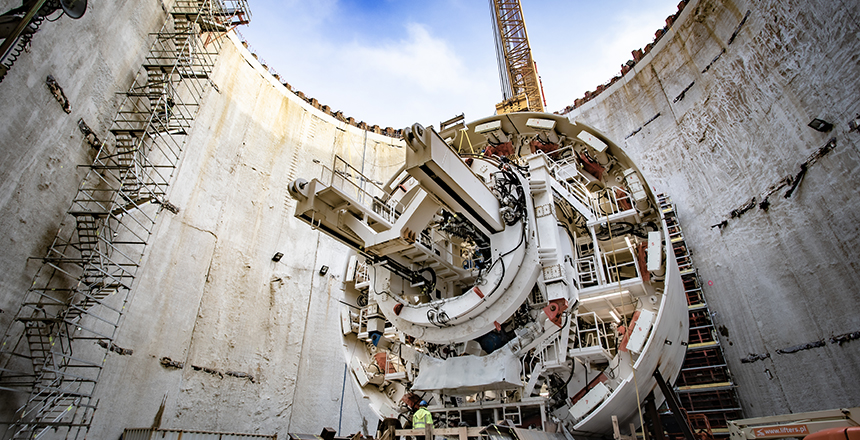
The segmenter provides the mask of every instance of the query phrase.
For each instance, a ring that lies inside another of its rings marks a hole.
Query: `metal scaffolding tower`
[[[690,250],[686,242],[673,204],[670,198],[664,195],[658,195],[686,293],[689,311],[689,337],[685,360],[675,386],[682,406],[686,413],[694,431],[712,437],[729,437],[727,420],[739,419],[743,417],[732,376],[724,357],[711,314],[703,293],[703,285],[693,264]]]
[[[178,164],[191,125],[211,81],[210,77],[225,34],[234,27],[248,22],[249,11],[245,0],[175,0],[171,13],[156,35],[145,61],[125,95],[110,129],[116,142],[102,142],[48,250],[0,346],[0,390],[18,392],[27,397],[12,421],[3,421],[7,428],[2,439],[34,439],[52,431],[52,437],[85,438],[97,407],[96,387],[109,352],[124,354],[131,352],[114,344],[123,314],[130,301],[133,283],[158,215],[164,209],[177,212],[167,199],[167,190]]]
[[[490,0],[491,6],[494,13],[493,27],[496,46],[497,57],[504,101],[496,106],[498,114],[526,110],[536,112],[544,112],[544,106],[541,87],[529,43],[521,6],[519,0]]]

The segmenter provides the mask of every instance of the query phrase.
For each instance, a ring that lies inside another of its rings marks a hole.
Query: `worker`
[[[419,404],[419,409],[414,413],[413,418],[412,429],[424,429],[427,427],[433,427],[433,422],[431,413],[426,409],[428,405],[426,401],[422,400]]]

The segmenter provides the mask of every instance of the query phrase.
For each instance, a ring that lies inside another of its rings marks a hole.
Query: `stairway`
[[[126,92],[110,128],[115,141],[102,143],[55,237],[0,345],[0,390],[21,392],[29,396],[12,420],[0,421],[7,429],[0,439],[34,439],[50,433],[51,438],[85,439],[97,407],[96,388],[109,350],[116,350],[115,341],[120,320],[130,298],[129,294],[161,207],[168,206],[167,190],[180,159],[188,132],[201,101],[212,83],[210,77],[223,39],[211,33],[234,20],[228,10],[248,13],[246,0],[176,0],[174,9],[156,36],[144,63]]]
[[[657,196],[667,227],[674,254],[677,261],[687,298],[689,315],[689,335],[686,356],[675,386],[682,407],[693,421],[716,437],[729,438],[727,420],[743,417],[732,376],[724,357],[720,343],[703,291],[703,286],[693,263],[692,254],[686,242],[674,205],[669,197],[661,194]],[[678,432],[669,432],[670,437],[679,438],[682,434]]]

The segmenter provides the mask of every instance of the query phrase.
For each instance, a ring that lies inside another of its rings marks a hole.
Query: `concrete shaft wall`
[[[845,123],[859,111],[856,1],[757,1],[692,1],[668,35],[621,82],[570,115],[603,130],[624,147],[658,189],[674,197],[703,280],[718,323],[725,328],[724,343],[748,416],[857,405],[860,341],[832,344],[826,338],[860,329],[858,282],[858,132],[849,132]],[[237,44],[227,43],[212,78],[219,91],[210,90],[195,123],[169,197],[180,213],[161,212],[116,345],[135,350],[129,357],[111,353],[99,388],[100,406],[93,422],[92,438],[117,438],[123,427],[152,425],[160,412],[161,427],[258,432],[318,432],[322,426],[341,426],[341,434],[374,429],[375,422],[350,382],[344,385],[344,359],[339,335],[340,285],[347,249],[295,220],[286,187],[295,176],[312,177],[337,154],[361,168],[373,179],[384,180],[402,164],[403,152],[396,141],[360,131],[317,111],[281,87]],[[160,1],[91,1],[85,18],[46,24],[0,86],[0,158],[0,325],[7,327],[39,263],[27,257],[43,256],[83,175],[77,166],[91,162],[92,152],[75,125],[81,117],[104,139],[118,103],[115,93],[126,89],[166,15]],[[833,136],[838,147],[813,165],[790,199],[775,193],[768,211],[755,208],[719,229],[709,227],[789,173]],[[72,104],[72,114],[65,114],[43,83],[49,73],[58,80]],[[0,395],[0,416],[8,420],[18,399],[8,393]],[[830,133],[818,133],[805,125],[817,116],[836,125]],[[823,339],[825,345],[784,355],[775,351]],[[165,356],[185,364],[183,369],[165,369],[158,361]],[[750,353],[771,355],[763,361],[740,363]],[[255,381],[205,371],[250,373]],[[270,261],[275,251],[286,254],[280,264]],[[322,264],[332,268],[326,276],[317,275]]]
[[[347,248],[294,219],[294,205],[286,187],[296,177],[313,178],[338,155],[375,180],[385,180],[404,163],[401,141],[366,132],[319,112],[277,83],[234,38],[226,41],[212,77],[218,91],[211,87],[186,142],[184,156],[168,195],[180,213],[161,212],[133,289],[133,301],[126,312],[115,344],[135,351],[130,355],[110,354],[98,386],[99,408],[92,423],[91,438],[118,438],[125,427],[148,427],[160,422],[161,427],[259,433],[318,432],[324,425],[340,429],[343,435],[360,431],[372,434],[377,420],[345,374],[345,358],[340,336],[341,282],[348,258]],[[92,162],[92,153],[75,124],[82,117],[101,138],[113,142],[108,130],[118,102],[114,93],[125,91],[147,52],[152,36],[167,17],[159,1],[93,2],[81,21],[62,20],[45,26],[35,37],[31,53],[21,58],[0,86],[0,101],[16,104],[0,107],[2,198],[0,274],[0,317],[4,330],[14,315],[39,263],[27,258],[43,256],[84,174],[76,166]],[[43,83],[49,73],[57,79],[71,102],[72,114],[66,115]],[[9,420],[24,396],[1,391],[2,420]],[[160,360],[166,357],[185,365],[182,369],[162,367]],[[277,251],[285,255],[279,263],[271,261]],[[322,265],[331,267],[325,276],[318,274]]]
[[[568,115],[573,119],[592,124],[622,144],[656,189],[673,198],[704,287],[747,417],[860,405],[860,342],[832,343],[830,337],[860,330],[859,226],[860,220],[860,171],[860,131],[849,132],[848,122],[860,112],[860,15],[857,1],[702,0],[690,2],[671,30],[633,70],[610,89]],[[769,210],[756,206],[733,219],[730,213],[755,196],[757,205],[768,188],[788,175],[797,175],[803,162],[832,138],[837,147],[811,166],[790,198],[784,198],[788,186],[769,197]],[[816,117],[835,125],[825,134],[806,126]],[[764,355],[765,359],[751,362],[750,354]],[[724,227],[711,226],[727,220]]]

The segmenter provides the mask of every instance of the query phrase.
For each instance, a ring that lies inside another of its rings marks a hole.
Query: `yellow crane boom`
[[[543,112],[544,108],[542,89],[530,47],[522,11],[520,0],[490,0],[491,6],[494,13],[493,27],[495,36],[496,50],[503,95],[503,101],[496,105],[497,114],[528,110],[528,111]]]

